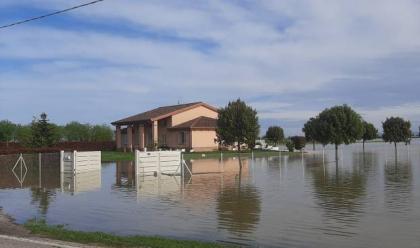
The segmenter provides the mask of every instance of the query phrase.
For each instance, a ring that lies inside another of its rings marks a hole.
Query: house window
[[[179,135],[179,144],[183,144],[182,145],[186,144],[186,132],[180,132]]]

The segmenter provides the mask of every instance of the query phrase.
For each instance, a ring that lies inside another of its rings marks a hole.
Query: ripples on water
[[[327,150],[323,159],[322,152],[291,156],[279,156],[251,159],[204,159],[188,161],[195,175],[182,181],[180,177],[135,177],[133,162],[102,163],[102,171],[75,176],[59,174],[57,153],[24,157],[28,167],[27,173],[11,171],[18,156],[0,156],[0,206],[20,223],[35,217],[44,218],[51,224],[67,224],[69,228],[91,231],[102,231],[125,235],[158,235],[179,238],[226,242],[250,246],[279,247],[420,247],[420,183],[419,157],[420,145],[400,146],[396,160],[391,144],[366,144],[366,152],[362,151],[359,144],[344,147],[339,153],[341,159],[336,163],[333,150]],[[243,170],[238,170],[240,160]]]

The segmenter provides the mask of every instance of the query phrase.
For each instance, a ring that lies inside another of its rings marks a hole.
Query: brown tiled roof
[[[202,102],[195,102],[191,103],[183,104],[168,106],[160,107],[152,110],[135,115],[125,118],[111,123],[114,125],[125,125],[133,123],[138,123],[147,121],[151,121],[161,119],[180,112],[193,108],[197,106],[205,106],[216,111],[217,111],[217,109],[209,105]]]
[[[170,128],[171,129],[216,129],[217,125],[217,119],[216,119],[202,116],[186,122],[185,122]]]

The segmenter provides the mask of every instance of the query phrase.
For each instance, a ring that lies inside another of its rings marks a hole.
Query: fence
[[[174,175],[181,174],[182,170],[181,165],[181,152],[177,151],[167,151],[145,152],[141,152],[137,150],[135,152],[135,165],[136,175],[144,175],[144,176],[161,174],[166,175]]]
[[[101,151],[89,152],[77,152],[79,151],[68,152],[60,151],[60,173],[69,173],[73,172],[74,174],[79,173],[97,170],[101,169]]]
[[[111,151],[115,150],[115,141],[106,141],[104,142],[60,142],[56,144],[52,147],[36,148],[25,147],[18,143],[11,142],[7,144],[3,142],[0,142],[0,154],[10,154],[31,153],[44,153],[48,152],[49,153],[60,152],[61,150],[70,151],[76,150],[79,151]]]

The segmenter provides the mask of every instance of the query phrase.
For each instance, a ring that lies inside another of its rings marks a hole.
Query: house
[[[165,147],[173,149],[183,149],[201,151],[217,150],[218,146],[216,139],[216,130],[218,114],[218,109],[202,102],[192,103],[161,107],[116,121],[111,123],[116,127],[115,137],[117,149],[131,150],[135,149],[144,150],[150,150],[159,147]]]

